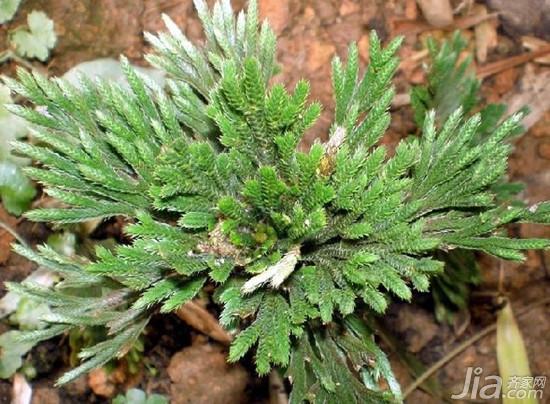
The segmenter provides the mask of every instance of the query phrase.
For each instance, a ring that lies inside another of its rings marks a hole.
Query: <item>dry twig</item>
[[[431,376],[437,371],[443,367],[456,356],[473,344],[487,335],[495,331],[497,327],[497,323],[494,323],[481,330],[465,341],[460,344],[431,366],[418,378],[405,389],[403,395],[403,400],[421,385]],[[528,305],[518,312],[517,317],[522,316],[530,312],[533,308],[550,303],[550,296]]]
[[[477,78],[482,79],[508,69],[524,64],[536,58],[550,54],[550,46],[547,46],[536,51],[514,56],[491,63],[481,67],[477,71]]]
[[[176,311],[176,315],[182,320],[195,329],[207,335],[213,339],[225,345],[229,345],[233,339],[233,336],[226,331],[219,323],[218,320],[203,307],[194,300],[183,305]]]

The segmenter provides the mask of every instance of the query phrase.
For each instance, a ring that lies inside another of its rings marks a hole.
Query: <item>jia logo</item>
[[[501,377],[497,375],[488,375],[483,378],[482,386],[480,389],[481,376],[484,370],[480,367],[468,367],[462,391],[458,394],[452,394],[451,399],[487,399],[510,398],[522,399],[531,398],[542,399],[544,389],[546,381],[546,376],[538,376],[534,377],[528,376],[512,376],[507,380],[503,381]],[[507,383],[503,393],[503,382]]]

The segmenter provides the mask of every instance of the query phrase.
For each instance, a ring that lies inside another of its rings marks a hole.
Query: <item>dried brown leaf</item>
[[[479,63],[486,63],[488,52],[490,51],[498,45],[498,38],[496,28],[496,20],[486,20],[475,26],[474,30],[475,32],[475,36],[476,58]],[[484,16],[488,14],[487,9],[484,5],[476,4],[473,9],[474,14]]]
[[[546,47],[550,47],[550,43],[539,38],[531,36],[524,36],[521,38],[523,47],[531,51],[538,51]],[[541,64],[550,64],[550,56],[539,57],[534,59],[534,62]]]
[[[182,320],[195,329],[207,335],[213,339],[227,346],[233,339],[232,335],[227,332],[219,323],[217,319],[195,300],[187,303],[182,306],[176,311],[176,315]]]

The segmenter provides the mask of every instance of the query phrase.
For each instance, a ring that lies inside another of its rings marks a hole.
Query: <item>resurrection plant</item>
[[[481,82],[476,78],[474,69],[471,68],[472,57],[461,58],[467,47],[467,42],[457,31],[451,39],[440,43],[430,38],[426,42],[430,57],[426,74],[426,84],[412,87],[411,94],[411,103],[414,113],[414,119],[418,128],[422,128],[427,114],[432,109],[435,114],[436,126],[441,126],[455,109],[462,108],[464,117],[471,117],[478,109],[481,121],[472,140],[473,144],[484,142],[486,137],[491,135],[497,123],[502,120],[507,108],[504,104],[489,104],[479,108],[482,104],[480,88]],[[448,251],[438,251],[434,255],[445,262],[444,270],[432,279],[431,292],[433,298],[435,315],[438,320],[452,323],[455,313],[466,308],[468,304],[470,289],[481,281],[481,273],[476,261],[475,251],[458,248]],[[524,188],[521,183],[509,182],[505,175],[490,186],[497,204],[523,203],[514,197]],[[519,135],[523,130],[519,127],[513,135]]]
[[[518,129],[521,118],[519,113],[486,130],[487,136],[476,136],[484,123],[481,114],[464,116],[458,108],[441,123],[430,110],[423,117],[421,136],[411,136],[399,143],[393,153],[377,144],[390,123],[389,109],[394,93],[391,81],[398,65],[399,38],[383,47],[374,32],[370,39],[370,62],[364,74],[358,75],[358,48],[352,43],[345,65],[336,57],[332,62],[335,111],[328,143],[316,143],[305,153],[296,147],[320,114],[320,104],[308,102],[309,84],[301,80],[290,93],[280,84],[269,84],[278,67],[275,59],[276,37],[266,22],[259,27],[255,0],[235,17],[228,0],[217,3],[210,12],[204,0],[194,0],[207,39],[200,48],[192,44],[167,16],[165,20],[169,33],[145,34],[156,51],[146,59],[170,76],[165,90],[139,74],[122,58],[128,86],[82,78],[79,86],[19,70],[18,80],[3,79],[12,90],[41,108],[14,106],[9,109],[35,125],[34,143],[17,142],[17,151],[39,162],[26,173],[44,185],[45,192],[63,203],[62,207],[35,209],[26,215],[31,220],[64,224],[123,215],[130,224],[125,229],[132,242],[111,250],[98,246],[94,260],[69,259],[42,245],[36,252],[17,244],[15,251],[59,273],[64,279],[52,288],[10,282],[9,289],[49,303],[48,328],[27,333],[24,339],[35,342],[81,327],[106,327],[109,338],[80,352],[83,363],[60,378],[60,385],[126,352],[143,331],[152,313],[174,311],[211,283],[221,309],[220,324],[236,334],[228,359],[236,362],[252,349],[258,375],[266,375],[274,366],[285,371],[292,386],[291,402],[400,402],[400,388],[364,317],[384,312],[393,296],[410,301],[413,290],[428,291],[430,279],[442,271],[443,263],[435,255],[458,248],[481,251],[506,260],[523,260],[522,250],[548,248],[549,240],[508,238],[504,224],[520,222],[550,223],[550,203],[528,207],[499,201],[491,187],[504,176],[511,147],[506,139]]]

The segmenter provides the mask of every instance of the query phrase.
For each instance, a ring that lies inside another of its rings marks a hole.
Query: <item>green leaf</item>
[[[394,403],[402,402],[400,390],[386,356],[374,342],[371,330],[364,326],[356,316],[349,316],[340,325],[324,329],[312,328],[302,336],[294,348],[290,364],[287,369],[286,374],[290,379],[292,386],[290,398],[291,403],[309,402],[314,403],[334,403],[338,402],[354,404],[365,403],[371,404]]]
[[[48,59],[50,50],[56,45],[57,37],[54,28],[54,23],[44,12],[38,11],[33,11],[27,15],[28,30],[19,28],[12,34],[10,39],[16,51],[20,56],[30,58],[36,58],[44,62]]]
[[[4,206],[8,212],[14,215],[20,215],[27,210],[36,193],[36,191],[31,181],[27,178],[16,164],[8,161],[0,162],[0,195]]]
[[[185,283],[179,286],[179,290],[172,294],[163,304],[160,310],[162,314],[163,313],[171,312],[184,304],[189,301],[197,295],[206,281],[206,277],[202,277]]]
[[[125,395],[120,394],[113,399],[112,404],[168,404],[169,400],[165,396],[158,394],[154,394],[148,395],[142,390],[136,388],[128,389]]]
[[[0,377],[5,379],[10,377],[23,365],[23,357],[34,345],[33,343],[25,342],[20,342],[18,339],[21,333],[19,331],[13,330],[0,335]]]
[[[281,296],[274,294],[269,294],[264,297],[256,318],[253,324],[239,334],[234,341],[231,346],[229,357],[229,361],[235,361],[239,359],[258,341],[258,346],[255,359],[257,372],[261,375],[267,374],[273,365],[286,366],[288,363],[290,355],[290,325],[289,306],[285,299]]]
[[[51,313],[50,307],[46,303],[40,302],[30,298],[22,297],[17,306],[17,308],[13,314],[9,318],[10,322],[17,324],[21,330],[35,330],[44,328],[47,324],[41,319],[46,315]]]
[[[191,229],[209,228],[214,225],[216,219],[214,215],[209,213],[203,212],[190,212],[185,214],[179,219],[178,224],[183,227]]]
[[[29,208],[31,200],[35,197],[36,192],[32,183],[23,173],[20,167],[29,163],[28,159],[14,156],[11,154],[12,148],[12,142],[27,135],[28,131],[28,125],[24,120],[8,111],[4,105],[12,102],[9,88],[4,85],[0,85],[0,197],[5,208],[13,215],[19,215]]]
[[[538,400],[530,395],[531,387],[522,387],[520,382],[526,378],[532,378],[525,344],[514,316],[510,302],[506,302],[504,307],[498,312],[497,319],[497,357],[499,372],[502,379],[502,395],[504,404],[537,404]],[[520,381],[514,384],[514,380],[520,380]],[[519,397],[523,396],[525,398],[516,398]],[[511,390],[515,391],[509,394]]]
[[[11,20],[17,11],[22,0],[0,0],[0,24],[6,23]]]

